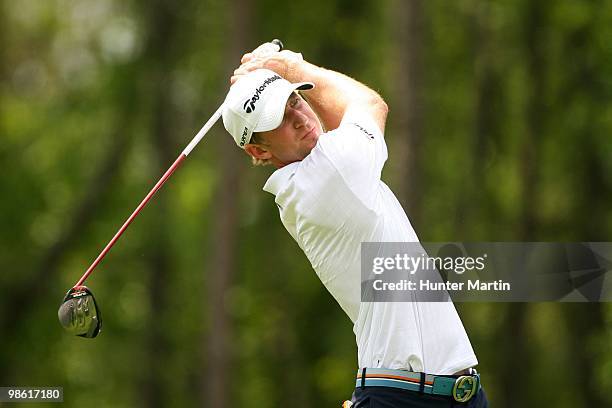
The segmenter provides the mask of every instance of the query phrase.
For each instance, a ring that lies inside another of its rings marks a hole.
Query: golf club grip
[[[282,51],[284,47],[284,46],[281,40],[277,39],[274,39],[270,42],[278,46],[278,51]]]

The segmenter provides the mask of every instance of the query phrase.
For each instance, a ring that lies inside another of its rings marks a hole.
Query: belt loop
[[[419,392],[420,394],[424,394],[425,382],[426,377],[426,373],[424,372],[420,372],[420,377]]]
[[[362,370],[361,383],[361,387],[362,389],[365,388],[366,372],[366,368],[365,366]]]

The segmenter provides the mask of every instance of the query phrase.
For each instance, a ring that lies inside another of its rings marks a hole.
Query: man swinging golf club
[[[418,238],[396,197],[380,179],[387,154],[384,133],[388,107],[375,91],[357,81],[337,72],[319,67],[304,60],[300,54],[286,50],[278,52],[272,43],[266,43],[242,57],[241,64],[230,80],[232,85],[225,101],[222,116],[225,127],[235,141],[252,159],[255,164],[270,164],[278,168],[262,188],[275,196],[282,223],[304,252],[320,279],[353,322],[358,350],[358,371],[352,400],[344,403],[345,407],[447,407],[452,406],[487,407],[487,400],[474,367],[477,361],[469,340],[452,302],[361,302],[360,251],[362,242],[418,242]]]

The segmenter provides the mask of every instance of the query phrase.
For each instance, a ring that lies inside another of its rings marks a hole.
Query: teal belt
[[[468,402],[480,389],[480,376],[474,369],[471,375],[448,376],[434,375],[403,370],[375,368],[363,368],[357,372],[356,387],[388,387],[397,388],[429,394],[452,397],[456,402]]]

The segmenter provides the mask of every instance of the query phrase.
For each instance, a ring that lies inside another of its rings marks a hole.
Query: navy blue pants
[[[353,402],[353,408],[450,408],[454,407],[477,408],[488,408],[488,401],[482,387],[479,392],[466,403],[459,403],[455,401],[451,397],[437,396],[410,391],[396,388],[384,387],[368,387],[362,388],[358,387],[353,394],[351,401]]]

